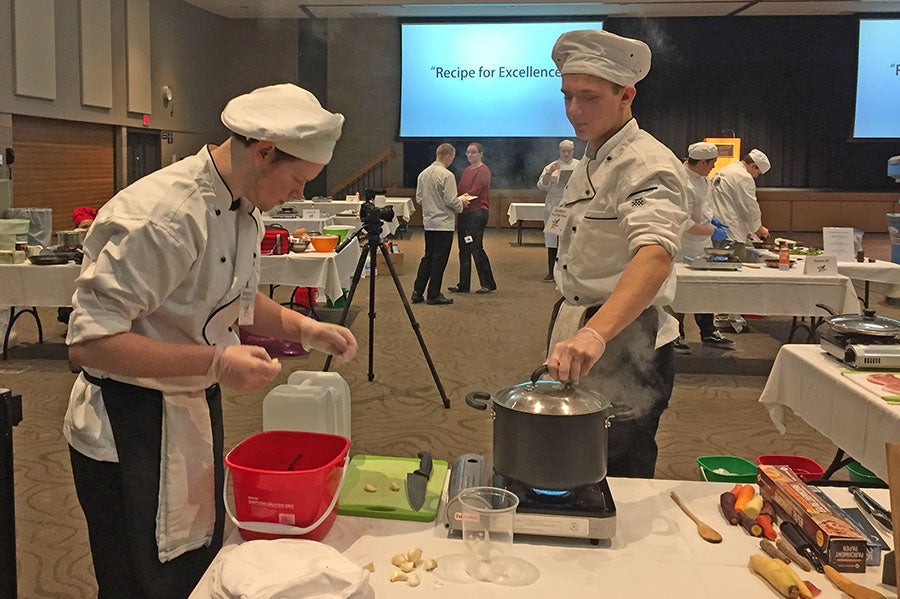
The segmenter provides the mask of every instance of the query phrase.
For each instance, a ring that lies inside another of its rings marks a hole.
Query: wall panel
[[[113,96],[112,85],[112,32],[110,0],[80,0],[80,29],[81,99],[83,105],[111,108]]]
[[[15,84],[15,94],[23,96],[27,96],[52,100],[56,98],[56,82],[55,7],[54,0],[14,0],[13,9],[13,21]]]

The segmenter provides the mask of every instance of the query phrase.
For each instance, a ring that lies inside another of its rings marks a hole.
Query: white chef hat
[[[586,74],[596,76],[623,86],[632,86],[646,76],[649,71],[651,62],[651,52],[647,44],[639,40],[622,37],[603,30],[576,30],[562,34],[555,43],[551,55],[561,74]]]
[[[706,160],[718,158],[718,149],[716,145],[708,142],[696,142],[698,143],[691,144],[688,149],[688,157],[695,160]]]
[[[562,140],[559,144],[559,149],[566,148],[574,148],[575,144],[572,140],[565,139],[567,140]]]
[[[327,164],[331,160],[334,147],[341,134],[344,119],[343,115],[326,111],[312,93],[293,84],[285,83],[260,88],[235,98],[228,102],[221,115],[222,122],[230,130],[249,139],[272,141],[278,149],[292,156],[320,164]]]
[[[749,152],[749,156],[757,166],[759,169],[761,174],[764,174],[771,169],[771,164],[766,154],[761,151],[757,149],[754,149]]]

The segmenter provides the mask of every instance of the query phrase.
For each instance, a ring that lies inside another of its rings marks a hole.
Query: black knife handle
[[[420,460],[420,464],[416,472],[423,475],[428,479],[430,479],[433,467],[433,461],[430,452],[424,451],[418,452],[418,457]]]
[[[802,531],[794,522],[784,521],[780,525],[780,530],[791,545],[802,555],[806,558],[817,572],[824,572],[821,560],[814,550],[811,542]]]

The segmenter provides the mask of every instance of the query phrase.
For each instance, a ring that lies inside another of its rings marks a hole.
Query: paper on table
[[[893,393],[885,386],[869,381],[868,377],[874,374],[894,374],[892,373],[884,373],[872,371],[867,372],[851,371],[843,371],[841,374],[861,387],[890,403],[900,403],[900,394]]]

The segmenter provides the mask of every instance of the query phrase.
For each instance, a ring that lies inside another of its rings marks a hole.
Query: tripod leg
[[[339,326],[345,326],[351,304],[353,298],[363,270],[366,260],[368,256],[366,252],[361,252],[359,260],[353,275],[350,288],[348,292],[339,322]],[[329,354],[326,359],[323,369],[323,373],[329,371],[333,356]]]
[[[370,278],[369,315],[368,364],[368,380],[373,381],[375,377],[374,370],[374,323],[376,315],[375,308],[375,296],[376,292],[375,281],[375,271],[377,254],[374,243],[370,243],[370,263],[371,267]]]
[[[416,320],[390,257],[390,254],[387,249],[383,244],[379,244],[387,266],[404,307],[407,315],[420,346],[440,395],[445,408],[450,408],[450,402],[446,394],[420,331],[420,325]],[[374,298],[374,284],[373,282],[372,293],[372,298]],[[370,349],[371,347],[372,337],[370,328]],[[373,249],[373,265],[374,263],[374,247]]]

